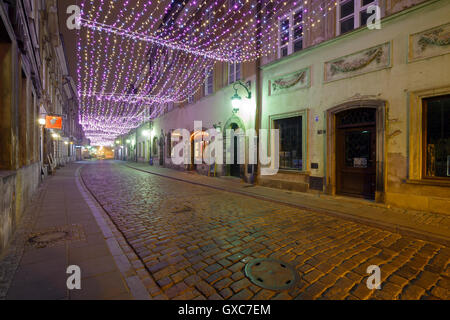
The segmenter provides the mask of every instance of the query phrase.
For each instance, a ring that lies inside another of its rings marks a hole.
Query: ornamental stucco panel
[[[429,29],[422,32],[416,33],[409,36],[409,61],[413,61],[449,53],[450,53],[450,23],[442,25],[435,28]]]
[[[268,81],[269,85],[269,91],[268,89],[269,96],[282,94],[285,93],[290,92],[304,88],[310,87],[310,67],[308,67],[303,69],[271,79]]]
[[[327,82],[343,79],[390,67],[391,65],[391,43],[388,42],[383,44],[357,52],[346,56],[335,59],[325,63],[324,68],[325,72],[324,81]]]

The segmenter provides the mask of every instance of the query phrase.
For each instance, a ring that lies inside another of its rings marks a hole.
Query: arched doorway
[[[243,157],[245,160],[245,147],[242,151],[239,147],[239,140],[242,139],[244,140],[244,146],[245,144],[245,127],[243,122],[238,116],[234,115],[225,123],[223,131],[224,139],[224,155],[226,160],[227,154],[232,151],[233,153],[232,164],[227,163],[225,167],[225,174],[229,176],[236,177],[243,177],[244,173],[244,164],[239,164],[238,160],[240,156],[240,152],[244,152]],[[231,130],[230,129],[234,131],[233,141],[228,141],[232,138],[227,135],[227,130]],[[233,146],[233,150],[227,150],[228,143]]]
[[[191,154],[190,153],[191,161],[191,165],[189,166],[189,170],[193,171],[197,169],[197,164],[199,164],[203,163],[203,154],[206,147],[207,143],[206,141],[203,141],[203,137],[209,134],[208,133],[205,128],[201,131],[196,131],[191,134],[190,140]]]
[[[338,106],[328,111],[328,154],[327,161],[328,165],[327,186],[330,193],[374,200],[383,201],[384,189],[384,120],[385,104],[381,101],[357,101]]]

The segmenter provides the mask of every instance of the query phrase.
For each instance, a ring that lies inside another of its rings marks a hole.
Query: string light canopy
[[[314,27],[336,6],[335,2],[317,1],[317,9],[310,13],[307,8],[308,1],[258,0],[125,0],[82,0],[81,5],[81,26],[77,46],[78,65],[77,70],[80,105],[80,122],[87,136],[93,145],[112,145],[117,136],[127,133],[144,121],[158,117],[169,103],[181,103],[199,90],[217,61],[232,62],[247,62],[275,53],[277,49],[279,20],[293,8],[304,7],[303,30]]]

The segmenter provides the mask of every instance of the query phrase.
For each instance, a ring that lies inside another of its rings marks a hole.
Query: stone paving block
[[[219,292],[221,296],[225,299],[229,299],[233,294],[232,290],[229,288],[225,288],[223,289]]]
[[[450,298],[450,290],[442,287],[436,286],[432,288],[431,293],[435,296],[441,299],[449,300],[448,299]]]
[[[246,278],[240,280],[235,282],[230,286],[232,290],[236,293],[245,288],[246,288],[251,285],[251,282]]]
[[[221,290],[227,287],[232,283],[233,283],[233,280],[229,278],[225,278],[221,280],[215,283],[214,283],[213,287],[220,291]]]
[[[169,299],[171,299],[185,292],[188,288],[188,287],[184,282],[180,282],[165,290],[165,293]]]
[[[210,285],[204,281],[200,281],[195,284],[196,289],[200,292],[207,297],[209,297],[214,294],[217,293],[215,289]]]
[[[220,264],[216,263],[211,265],[210,265],[204,269],[205,271],[209,273],[213,273],[223,268]]]
[[[251,299],[254,294],[249,290],[248,289],[244,289],[242,290],[231,297],[230,300],[247,300]]]
[[[425,289],[421,287],[417,286],[413,284],[408,284],[408,285],[404,287],[400,297],[401,299],[410,300],[416,300],[420,298],[425,292]]]

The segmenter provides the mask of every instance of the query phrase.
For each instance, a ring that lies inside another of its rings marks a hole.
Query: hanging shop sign
[[[62,129],[62,117],[56,116],[46,116],[45,120],[46,120],[45,128],[50,129]]]

